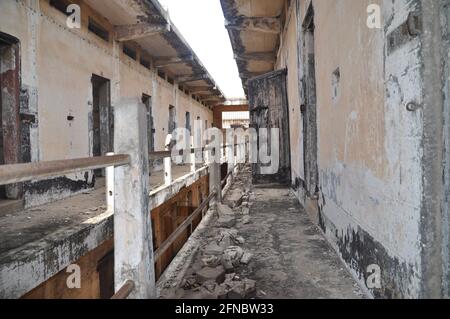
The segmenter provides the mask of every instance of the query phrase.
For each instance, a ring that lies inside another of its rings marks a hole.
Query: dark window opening
[[[123,49],[123,53],[132,59],[135,60],[137,59],[137,54],[136,50],[133,49],[127,46],[124,46]]]
[[[149,69],[151,69],[151,65],[150,61],[143,58],[140,59],[140,64],[146,68]]]
[[[96,35],[102,39],[107,42],[109,42],[109,32],[98,23],[95,21],[90,17],[89,16],[88,29],[88,30]]]

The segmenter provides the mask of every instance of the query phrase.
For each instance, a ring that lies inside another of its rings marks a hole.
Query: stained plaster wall
[[[80,1],[82,16],[82,28],[70,30],[66,25],[66,16],[49,5],[47,0],[9,0],[0,2],[0,31],[20,39],[22,70],[21,79],[23,88],[28,96],[27,112],[36,115],[36,123],[30,128],[31,161],[44,161],[92,156],[92,134],[90,120],[92,109],[92,98],[91,76],[95,74],[111,80],[111,99],[112,107],[123,97],[140,96],[144,93],[152,96],[154,122],[156,126],[155,141],[155,150],[163,150],[168,124],[168,105],[175,105],[179,122],[184,124],[185,111],[189,109],[192,115],[212,123],[213,112],[191,98],[179,98],[183,93],[167,82],[157,76],[155,71],[147,69],[123,54],[120,45],[112,41],[106,42],[87,30],[87,17],[92,16],[111,32],[112,26],[104,18]],[[92,185],[93,181],[91,172],[74,174],[49,182],[31,183],[27,186],[25,196],[27,206],[35,206],[46,202],[63,198]],[[68,121],[67,116],[74,116],[74,121]]]
[[[421,105],[423,99],[421,45],[420,37],[410,38],[388,53],[388,36],[406,21],[409,12],[420,11],[420,1],[407,0],[391,1],[342,0],[338,1],[312,0],[315,14],[315,34],[318,134],[318,158],[320,194],[316,209],[312,209],[301,185],[303,177],[303,153],[302,120],[299,108],[302,94],[297,77],[303,78],[302,61],[297,59],[297,36],[298,26],[302,25],[306,10],[311,0],[300,0],[297,14],[294,8],[281,39],[281,47],[278,57],[277,68],[288,67],[288,90],[290,115],[293,187],[302,203],[317,216],[317,220],[331,243],[339,253],[361,285],[366,288],[368,276],[367,267],[374,264],[380,266],[382,273],[382,289],[366,289],[369,294],[375,297],[423,297],[421,216],[423,187],[423,110],[411,112],[405,107],[410,101]],[[383,29],[369,29],[366,24],[368,15],[366,10],[369,4],[379,4],[382,9]],[[332,74],[338,67],[341,75],[338,99],[332,99]],[[300,42],[303,35],[299,32]]]

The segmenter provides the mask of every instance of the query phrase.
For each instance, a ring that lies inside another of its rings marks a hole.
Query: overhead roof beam
[[[195,87],[191,87],[188,89],[191,93],[195,93],[212,92],[210,91],[216,90],[216,88],[212,86],[193,86]]]
[[[154,64],[156,68],[160,68],[176,64],[186,63],[193,62],[194,60],[194,56],[192,55],[188,55],[186,56],[181,57],[163,58],[157,58]]]
[[[167,32],[171,30],[170,24],[159,24],[141,23],[130,25],[120,25],[114,26],[115,39],[120,42],[123,42],[135,40]]]
[[[237,53],[233,56],[236,60],[249,61],[258,61],[275,62],[276,60],[276,54],[273,52],[254,52],[250,53]]]
[[[266,71],[268,72],[242,72],[239,74],[241,79],[251,79],[251,78],[259,76],[271,71]]]
[[[191,82],[210,79],[209,78],[207,74],[192,74],[194,75],[190,75],[180,76],[176,79],[177,83],[181,84]]]
[[[279,18],[265,18],[267,17],[259,18],[250,18],[240,17],[233,20],[227,21],[225,23],[226,28],[230,30],[249,31],[259,32],[273,34],[281,34],[281,22]]]

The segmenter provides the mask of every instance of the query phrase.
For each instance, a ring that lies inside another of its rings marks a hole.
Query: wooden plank
[[[187,75],[179,76],[176,80],[177,83],[181,84],[203,80],[208,80],[209,78],[208,74],[200,73],[199,74]]]
[[[209,203],[217,194],[213,193],[193,212],[193,214],[186,219],[168,238],[154,253],[154,260],[158,260],[165,252],[190,225],[197,216],[202,213],[203,209],[206,208]]]
[[[134,281],[128,280],[117,292],[111,299],[114,300],[123,300],[128,298],[134,289],[135,287]]]
[[[52,178],[72,173],[82,172],[88,170],[92,170],[109,167],[110,166],[121,166],[130,164],[130,159],[129,155],[115,155],[113,156],[106,156],[75,159],[67,160],[49,161],[33,163],[5,165],[0,166],[0,185],[4,185],[34,180],[38,180]]]

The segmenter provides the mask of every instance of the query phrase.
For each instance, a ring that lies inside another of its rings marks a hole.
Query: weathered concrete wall
[[[178,122],[183,125],[186,110],[190,111],[193,119],[198,117],[211,123],[214,116],[211,111],[156,75],[155,70],[150,70],[123,54],[121,46],[111,40],[106,42],[87,30],[87,21],[89,16],[94,16],[111,34],[112,26],[102,16],[80,1],[82,16],[82,28],[69,30],[66,25],[66,16],[49,5],[48,0],[0,1],[0,31],[20,39],[22,70],[22,87],[28,98],[27,112],[37,116],[30,130],[31,161],[41,161],[92,156],[92,126],[91,119],[93,102],[91,76],[95,74],[111,80],[111,101],[113,109],[120,97],[140,96],[144,93],[152,96],[154,121],[156,125],[155,140],[155,150],[163,150],[167,131],[169,105],[174,105],[177,110]],[[91,172],[65,176],[53,182],[30,183],[26,188],[26,206],[31,206],[65,197],[81,189],[91,186],[93,181]]]
[[[423,194],[424,190],[423,133],[424,115],[422,109],[411,111],[407,107],[412,102],[420,106],[423,102],[423,66],[421,37],[400,34],[410,12],[421,13],[421,1],[407,0],[393,1],[344,0],[340,1],[318,0],[300,0],[298,14],[293,10],[282,37],[281,47],[278,57],[277,68],[288,67],[288,90],[290,109],[292,172],[295,190],[300,200],[317,220],[329,239],[364,288],[369,275],[368,266],[377,264],[381,269],[382,289],[367,289],[374,297],[424,297],[423,264],[427,262],[421,257],[424,250],[422,239]],[[303,78],[303,64],[298,62],[297,48],[302,48],[303,36],[298,27],[302,25],[307,8],[312,1],[314,9],[315,35],[315,57],[317,96],[318,156],[320,199],[311,205],[312,200],[305,195],[300,182],[303,177],[302,122],[299,106],[302,102],[302,93],[297,76]],[[382,10],[382,29],[369,29],[366,23],[368,17],[367,8],[369,4],[379,4]],[[340,74],[337,97],[333,93],[333,74],[339,68]],[[297,47],[297,32],[300,39]]]
[[[300,70],[298,66],[298,55],[297,34],[298,30],[297,21],[297,7],[295,1],[292,1],[292,4],[288,11],[285,28],[282,36],[281,45],[278,53],[278,57],[276,65],[276,69],[280,69],[287,68],[287,87],[289,111],[290,144],[291,154],[291,178],[294,188],[298,189],[301,184],[300,180],[304,180],[303,149],[303,142],[302,137],[303,125],[301,115],[298,80]]]

